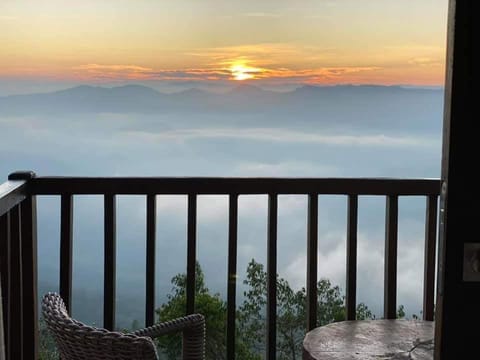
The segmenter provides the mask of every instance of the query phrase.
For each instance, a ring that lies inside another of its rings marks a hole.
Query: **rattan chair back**
[[[55,293],[48,293],[43,297],[42,304],[42,314],[45,320],[47,326],[55,340],[58,350],[62,360],[154,360],[158,360],[158,355],[153,341],[150,337],[111,331],[86,325],[70,317],[67,311],[64,303],[61,297]]]

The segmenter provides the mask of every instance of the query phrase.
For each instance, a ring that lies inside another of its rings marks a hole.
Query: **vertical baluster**
[[[398,229],[398,196],[394,195],[388,195],[386,201],[386,223],[385,227],[386,231],[385,242],[384,295],[384,318],[389,319],[396,319],[396,302],[397,280],[397,251]]]
[[[434,294],[435,272],[436,250],[437,211],[437,195],[432,195],[427,197],[426,205],[425,232],[424,274],[424,285],[423,308],[423,320],[433,321],[434,317]]]
[[[106,329],[113,330],[115,326],[116,271],[116,198],[114,194],[105,194],[104,197],[104,326]]]
[[[276,194],[269,194],[268,211],[268,228],[267,251],[267,317],[266,315],[267,327],[266,358],[268,360],[276,360],[276,318],[277,290],[276,284],[277,266],[277,245],[278,195]]]
[[[10,229],[11,233],[10,252],[10,290],[8,314],[9,316],[9,342],[8,346],[10,359],[23,360],[23,305],[22,282],[22,259],[21,224],[21,209],[19,204],[10,210]]]
[[[229,231],[228,254],[228,270],[227,305],[227,360],[235,360],[235,330],[236,298],[237,261],[237,245],[238,223],[238,194],[230,194],[229,199]]]
[[[8,212],[1,216],[0,217],[0,264],[1,286],[3,321],[0,325],[3,329],[4,338],[3,338],[5,350],[5,359],[9,359],[9,329],[10,331],[9,322],[10,314],[9,309],[10,287],[10,271],[11,267],[10,254],[10,244],[11,240],[10,227],[10,212]]]
[[[356,320],[356,297],[357,275],[357,236],[358,214],[358,195],[349,195],[348,198],[347,231],[347,253],[346,286],[346,320]]]
[[[72,242],[73,216],[73,196],[70,194],[63,194],[61,197],[61,214],[60,237],[60,294],[65,304],[68,311],[71,311],[72,287],[72,258],[73,246]]]
[[[187,229],[187,277],[186,300],[186,307],[187,314],[192,314],[195,310],[195,286],[196,276],[195,272],[196,262],[196,229],[197,199],[196,194],[188,194],[188,212],[187,216],[188,220]]]
[[[155,304],[155,266],[156,256],[155,258],[156,250],[156,194],[148,194],[147,199],[146,226],[146,297],[145,320],[145,325],[150,326],[154,324]]]
[[[318,252],[318,194],[309,194],[308,199],[308,209],[307,232],[307,302],[307,330],[309,331],[317,326],[317,286]]]
[[[22,277],[23,283],[22,287],[23,305],[23,355],[24,359],[34,360],[38,358],[38,302],[37,298],[38,294],[37,280],[38,276],[37,267],[37,233],[36,200],[35,196],[28,196],[21,204],[21,215],[22,273]]]

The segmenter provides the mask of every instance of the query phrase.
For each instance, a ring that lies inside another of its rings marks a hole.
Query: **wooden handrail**
[[[327,195],[384,195],[417,196],[438,195],[440,191],[440,179],[405,179],[383,178],[231,178],[209,177],[104,177],[37,177],[30,182],[29,190],[32,194],[43,195],[60,195],[65,193],[94,195],[112,193],[120,195],[175,194],[219,195],[235,193],[240,194],[306,194],[315,193]]]
[[[27,189],[27,180],[10,180],[0,185],[0,216],[4,215],[13,208],[24,200],[28,196]]]

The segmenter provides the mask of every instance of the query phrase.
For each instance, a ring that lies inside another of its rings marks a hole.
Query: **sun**
[[[257,74],[261,72],[261,69],[246,65],[244,62],[233,62],[229,69],[231,73],[233,79],[237,81],[249,80],[250,79],[255,79]]]

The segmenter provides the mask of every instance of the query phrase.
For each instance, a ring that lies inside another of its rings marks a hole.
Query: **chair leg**
[[[204,320],[187,329],[184,329],[183,334],[183,360],[205,360],[205,324]]]

